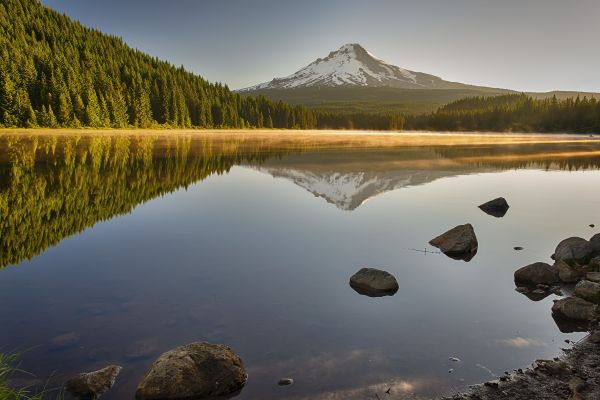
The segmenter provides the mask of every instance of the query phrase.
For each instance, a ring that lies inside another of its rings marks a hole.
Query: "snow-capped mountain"
[[[320,58],[293,74],[282,78],[276,78],[269,82],[263,83],[240,90],[240,92],[268,89],[289,89],[305,87],[325,87],[348,86],[379,87],[410,88],[435,88],[439,89],[472,88],[472,86],[446,81],[434,75],[411,71],[388,63],[376,57],[358,44],[353,43],[344,45],[324,58]]]

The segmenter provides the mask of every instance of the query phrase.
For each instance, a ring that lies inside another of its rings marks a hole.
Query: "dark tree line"
[[[292,128],[303,129],[323,127],[343,128],[349,125],[374,129],[385,124],[386,115],[355,114],[342,116],[320,113],[304,107],[271,101],[263,97],[243,97],[229,90],[226,85],[210,83],[198,76],[127,46],[121,39],[86,27],[64,15],[44,6],[38,0],[0,0],[0,126],[9,127],[156,127],[160,126],[178,128],[196,127],[207,128]],[[395,121],[388,126],[399,126]],[[370,126],[371,121],[378,126]]]
[[[571,98],[558,101],[556,97],[545,99],[535,99],[524,94],[512,94],[503,96],[487,97],[470,97],[447,104],[435,112],[427,115],[415,116],[407,118],[405,128],[410,129],[444,131],[502,131],[525,132],[561,132],[584,133],[600,133],[600,101],[594,98]]]

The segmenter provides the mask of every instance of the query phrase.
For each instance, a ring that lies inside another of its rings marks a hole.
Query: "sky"
[[[41,0],[47,5],[101,31],[122,37],[131,46],[192,71],[211,81],[219,81],[237,89],[289,75],[346,43],[358,43],[386,62],[414,71],[430,73],[450,81],[527,91],[571,90],[600,92],[600,0],[422,0],[418,1],[384,0],[211,0]]]

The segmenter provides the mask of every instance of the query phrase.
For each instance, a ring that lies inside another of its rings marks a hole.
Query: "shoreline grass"
[[[48,389],[45,385],[42,389],[37,389],[31,386],[27,386],[19,388],[15,388],[10,386],[11,379],[20,374],[26,375],[32,377],[36,376],[19,368],[21,355],[17,353],[8,354],[0,352],[0,400],[36,400],[53,399],[60,400],[64,398],[64,394],[62,388]]]

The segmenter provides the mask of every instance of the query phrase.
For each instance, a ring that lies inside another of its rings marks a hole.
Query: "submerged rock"
[[[509,205],[503,197],[500,197],[480,205],[479,208],[486,213],[495,217],[500,218],[504,216],[509,209]]]
[[[553,257],[555,261],[561,260],[571,264],[574,263],[584,264],[591,258],[594,253],[593,245],[588,241],[579,237],[571,237],[560,242],[556,248]]]
[[[125,354],[125,358],[131,361],[136,360],[147,358],[157,353],[158,349],[158,340],[155,338],[146,338],[135,342],[130,346],[128,348]]]
[[[466,261],[470,261],[476,253],[478,248],[478,242],[473,228],[471,224],[463,224],[455,227],[435,238],[428,243],[438,248],[445,254],[450,257],[456,259],[460,259]]]
[[[596,304],[600,303],[600,284],[586,280],[582,280],[575,286],[574,295],[578,297],[588,301]]]
[[[294,380],[291,378],[283,378],[279,380],[278,383],[279,386],[289,386],[294,384]]]
[[[65,385],[65,389],[76,398],[82,400],[93,400],[98,398],[109,390],[113,386],[118,375],[122,369],[122,366],[110,365],[100,370],[87,373],[82,373],[70,379]]]
[[[534,284],[552,284],[558,282],[558,271],[555,267],[543,262],[537,262],[523,267],[514,272],[514,276],[515,282]]]
[[[595,317],[596,309],[596,305],[578,297],[566,297],[555,302],[552,308],[552,312],[567,318],[577,320],[583,320],[590,321]]]
[[[227,346],[202,342],[197,342],[178,347],[162,354],[151,366],[136,390],[136,399],[140,400],[195,399],[202,399],[230,395],[235,393],[242,389],[247,379],[247,375],[241,359]]]
[[[399,287],[396,278],[391,274],[382,270],[371,268],[362,268],[350,278],[350,286],[358,293],[373,297],[392,295],[396,293]]]
[[[69,332],[58,335],[52,339],[51,348],[53,350],[60,350],[68,348],[74,346],[79,340],[79,335],[75,332]]]

